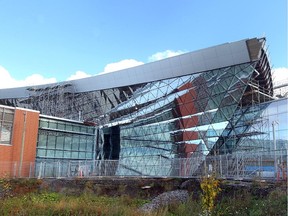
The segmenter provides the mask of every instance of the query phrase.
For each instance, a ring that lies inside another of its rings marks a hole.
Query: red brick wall
[[[192,88],[193,84],[191,83],[187,83],[179,88],[178,91],[188,90],[188,92],[184,94],[175,100],[176,110],[176,111],[175,115],[178,117],[182,116],[183,117],[193,114],[197,113],[197,109],[194,102],[196,97],[196,93],[194,89]],[[179,129],[184,129],[196,126],[198,123],[198,118],[197,116],[193,116],[193,117],[181,119],[178,124]],[[182,156],[182,157],[186,158],[190,156],[192,152],[196,150],[197,146],[196,144],[192,144],[182,143],[184,144],[179,145],[179,152]],[[193,131],[186,131],[184,130],[180,135],[180,132],[177,136],[175,141],[186,141],[198,139],[198,133]]]
[[[7,164],[3,166],[0,165],[0,175],[5,175],[14,176],[15,173],[17,177],[19,175],[24,177],[29,175],[29,168],[28,164],[35,161],[36,154],[36,150],[38,131],[39,117],[39,113],[31,110],[27,110],[15,108],[15,112],[12,136],[11,141],[11,145],[0,145],[0,164]],[[23,152],[22,163],[22,170],[20,173],[18,168],[21,163],[21,155]],[[17,168],[15,171],[15,163]]]

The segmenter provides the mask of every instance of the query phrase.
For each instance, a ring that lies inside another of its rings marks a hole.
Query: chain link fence
[[[288,159],[287,150],[251,153],[242,152],[231,154],[212,156],[205,156],[199,153],[190,158],[167,159],[149,160],[149,158],[145,160],[139,161],[123,159],[117,160],[74,161],[69,160],[63,161],[52,161],[46,160],[35,162],[26,163],[12,162],[0,162],[0,176],[12,178],[79,178],[83,177],[92,178],[98,176],[116,176],[159,177],[200,178],[209,175],[215,175],[219,178],[234,179],[260,179],[283,180],[287,179],[287,175],[288,167],[287,163]]]

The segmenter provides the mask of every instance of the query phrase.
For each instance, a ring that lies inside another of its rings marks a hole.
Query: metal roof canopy
[[[252,38],[254,39],[247,39],[215,46],[187,53],[161,60],[130,68],[108,73],[101,74],[86,78],[50,84],[34,86],[3,89],[0,89],[0,99],[17,98],[22,98],[29,97],[34,88],[34,90],[46,88],[53,88],[53,86],[72,84],[75,89],[75,92],[87,92],[124,86],[149,82],[186,75],[230,66],[250,62],[257,60],[263,41],[263,39]],[[253,43],[253,47],[249,46]]]

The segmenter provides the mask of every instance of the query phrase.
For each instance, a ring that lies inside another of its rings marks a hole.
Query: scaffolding
[[[246,91],[243,98],[245,105],[244,107],[242,102],[239,109],[243,111],[242,125],[246,126],[246,132],[239,134],[240,142],[236,145],[238,145],[238,151],[248,151],[253,150],[260,151],[267,150],[270,146],[266,143],[269,139],[269,121],[267,117],[264,117],[263,112],[268,105],[270,100],[271,101],[275,99],[270,95],[265,93],[263,88],[256,79],[251,79],[248,83],[248,88],[247,86],[248,91]],[[249,112],[245,116],[245,111]]]
[[[97,99],[99,92],[86,92],[80,93],[76,92],[75,86],[71,83],[68,82],[63,84],[58,84],[42,88],[30,87],[26,89],[29,91],[29,97],[18,101],[21,105],[20,106],[25,106],[28,108],[40,111],[40,113],[56,117],[64,118],[72,120],[84,121],[88,119],[92,121],[94,117],[101,113],[101,106]]]
[[[23,103],[31,109],[37,110],[46,115],[49,115],[57,117],[65,118],[69,115],[74,112],[74,100],[75,90],[74,86],[70,83],[65,83],[63,84],[58,84],[52,85],[45,87],[30,87],[26,89],[29,91],[29,97],[26,99],[21,101],[22,105]]]

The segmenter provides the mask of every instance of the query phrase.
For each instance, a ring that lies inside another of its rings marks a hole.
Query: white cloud
[[[18,81],[23,83],[23,86],[40,85],[42,84],[55,83],[57,82],[56,78],[46,78],[39,74],[32,74],[32,75],[27,77],[24,81]]]
[[[288,79],[288,68],[283,67],[281,68],[276,68],[272,70],[272,74],[273,82],[274,85],[278,83],[279,84],[283,83],[287,83]]]
[[[106,65],[103,72],[100,73],[100,74],[112,72],[124,69],[133,67],[144,64],[143,62],[135,60],[136,59],[126,59],[118,62],[112,63]],[[151,62],[179,55],[185,53],[184,51],[179,50],[177,51],[167,50],[163,52],[158,52],[152,55],[148,58],[148,62]]]
[[[124,59],[126,60],[122,60],[118,62],[112,63],[106,65],[103,72],[100,74],[107,73],[120,70],[133,67],[144,64],[145,63],[132,59]]]
[[[92,76],[82,71],[76,71],[74,75],[73,73],[70,77],[67,78],[68,81],[71,80],[79,79],[84,78]]]
[[[9,72],[2,66],[0,64],[0,78],[1,76],[0,83],[0,88],[10,88],[24,86],[39,85],[44,84],[53,83],[57,82],[56,78],[46,78],[39,74],[32,74],[32,75],[27,77],[23,80],[17,80],[12,77],[11,76]]]
[[[33,74],[27,77],[23,80],[18,80],[14,78],[10,75],[9,71],[4,68],[4,67],[0,65],[0,89],[7,88],[19,87],[24,86],[28,86],[39,85],[43,84],[56,83],[57,79],[53,77],[51,78],[47,78],[43,76],[40,74]],[[112,63],[106,65],[103,72],[99,74],[112,72],[133,67],[138,66],[144,64],[143,62],[135,60],[136,59],[127,59]],[[185,51],[177,50],[179,51],[165,50],[167,51],[155,53],[148,58],[149,63],[150,62],[155,61],[174,56],[185,53],[183,52]],[[68,80],[66,81],[84,78],[91,76],[91,75],[86,73],[82,71],[77,71],[66,79]]]
[[[151,62],[160,60],[171,57],[179,55],[185,53],[185,52],[180,50],[176,51],[170,50],[165,50],[167,51],[159,52],[158,52],[152,55],[148,58],[148,61]]]
[[[0,65],[0,89],[6,88],[10,88],[24,86],[29,86],[45,84],[53,83],[57,82],[57,78],[46,78],[39,74],[33,74],[27,77],[23,80],[17,80],[13,78],[10,74],[4,67]],[[121,61],[113,63],[107,64],[104,69],[105,70],[101,74],[115,71],[132,67],[144,64],[145,63],[132,59],[126,59]],[[280,68],[276,68],[272,70],[273,84],[277,83],[280,84],[288,81],[288,68],[284,67]],[[157,53],[149,57],[149,61],[154,61],[178,55],[184,53],[183,51],[177,51],[165,50],[167,51]],[[84,78],[91,76],[91,75],[86,73],[82,71],[77,71],[66,79],[69,80],[67,81]]]
[[[16,80],[15,80],[11,77],[9,73],[4,67],[0,66],[0,77],[1,75],[0,84],[0,88],[7,88],[11,86],[11,87],[15,86],[16,82]]]

